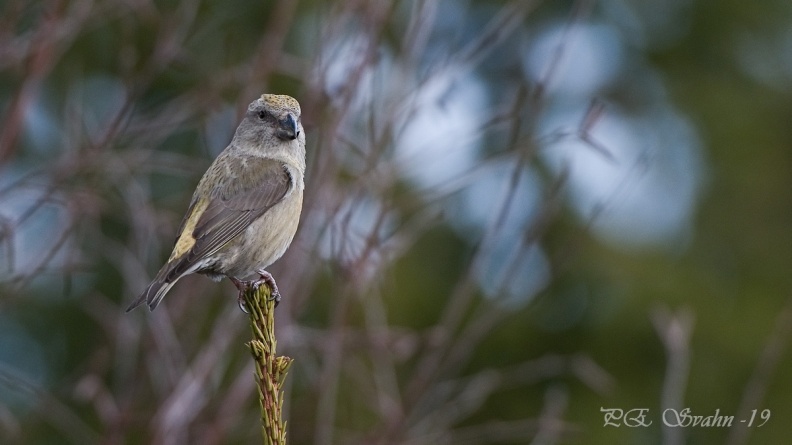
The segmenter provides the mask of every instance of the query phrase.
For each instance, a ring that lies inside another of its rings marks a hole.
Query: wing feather
[[[171,270],[167,274],[169,281],[184,273],[197,263],[213,255],[241,233],[270,208],[282,200],[292,187],[292,179],[288,171],[280,161],[263,158],[247,158],[229,161],[236,163],[228,169],[238,174],[210,192],[209,203],[199,219],[192,234],[195,244],[181,257],[173,261]],[[185,225],[183,221],[182,231]]]

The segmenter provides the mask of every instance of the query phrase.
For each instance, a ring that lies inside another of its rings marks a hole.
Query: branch
[[[274,314],[275,300],[270,298],[271,290],[266,284],[257,287],[251,286],[244,293],[245,303],[249,313],[253,338],[248,344],[255,361],[256,378],[261,409],[262,432],[265,445],[286,445],[286,424],[282,419],[282,411],[283,399],[282,387],[288,370],[292,362],[292,358],[283,356],[276,356],[276,341],[274,333]]]

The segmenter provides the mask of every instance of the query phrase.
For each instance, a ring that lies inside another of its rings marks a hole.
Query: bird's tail
[[[147,288],[130,304],[126,310],[128,312],[145,302],[151,311],[153,311],[173,285],[174,285],[180,276],[176,277],[173,281],[168,282],[162,277],[158,276],[155,280],[151,282]]]

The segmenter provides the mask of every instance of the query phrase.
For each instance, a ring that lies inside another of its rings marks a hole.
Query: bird
[[[271,287],[271,298],[279,302],[281,297],[274,279],[265,269],[282,256],[291,243],[298,228],[302,206],[306,165],[305,136],[300,118],[301,110],[297,100],[287,95],[264,94],[250,104],[230,143],[211,164],[199,182],[180,226],[172,252],[151,283],[127,308],[126,313],[146,302],[152,312],[179,279],[190,274],[202,274],[217,282],[227,276],[239,291],[238,303],[244,311],[243,293],[247,287],[265,283]],[[258,274],[259,280],[245,280]]]

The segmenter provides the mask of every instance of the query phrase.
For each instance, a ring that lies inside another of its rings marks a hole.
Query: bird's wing
[[[212,190],[208,198],[197,198],[191,205],[180,229],[180,236],[174,248],[174,254],[169,263],[166,281],[173,279],[189,270],[196,263],[212,255],[245,230],[251,223],[284,198],[292,186],[293,181],[289,172],[281,162],[272,159],[247,157],[242,159],[227,159],[233,164],[227,168],[237,174]],[[181,240],[185,239],[184,247],[179,252]]]

